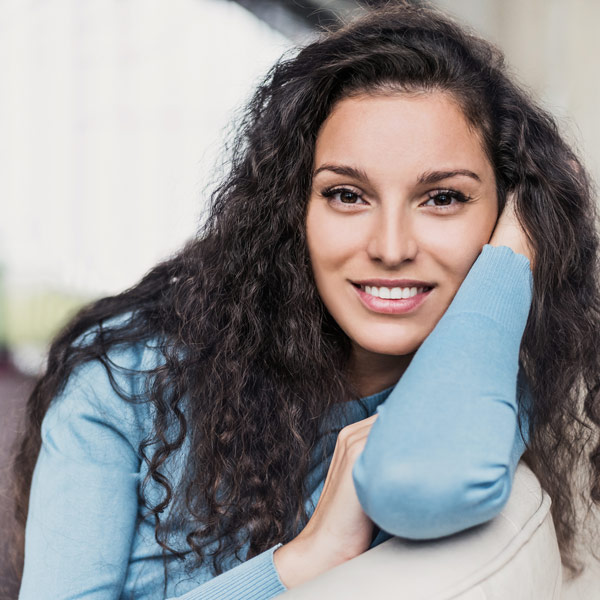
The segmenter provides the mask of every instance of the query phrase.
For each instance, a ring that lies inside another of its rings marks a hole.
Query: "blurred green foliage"
[[[24,344],[40,346],[46,346],[51,339],[78,309],[91,300],[91,298],[62,291],[49,289],[31,290],[5,290],[0,289],[0,344],[10,348]]]

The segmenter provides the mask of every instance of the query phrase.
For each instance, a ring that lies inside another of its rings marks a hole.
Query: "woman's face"
[[[408,355],[415,352],[445,312],[474,261],[491,236],[497,217],[497,200],[494,174],[478,135],[467,122],[460,108],[448,95],[439,92],[417,95],[363,95],[342,100],[334,108],[320,130],[316,143],[313,179],[306,221],[307,241],[316,284],[322,300],[333,317],[353,342],[354,354],[373,359],[382,355]]]

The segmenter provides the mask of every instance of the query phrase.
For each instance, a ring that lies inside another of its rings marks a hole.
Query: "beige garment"
[[[522,461],[517,468],[510,498],[502,512],[490,522],[442,539],[427,541],[411,541],[394,538],[368,551],[356,558],[278,597],[287,600],[309,600],[335,598],[368,600],[382,598],[411,600],[560,600],[562,573],[559,550],[550,511],[551,500],[527,465]]]

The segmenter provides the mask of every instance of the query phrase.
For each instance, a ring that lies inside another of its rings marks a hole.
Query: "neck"
[[[395,385],[411,362],[414,353],[399,356],[372,353],[354,346],[349,364],[349,375],[351,381],[361,397],[369,396]]]

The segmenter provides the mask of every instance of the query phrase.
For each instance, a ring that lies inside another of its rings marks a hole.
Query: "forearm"
[[[508,499],[513,472],[523,450],[523,442],[517,439],[517,403],[516,398],[519,349],[531,302],[531,275],[527,258],[504,247],[485,246],[446,313],[416,353],[409,367],[380,410],[364,450],[354,467],[354,480],[358,496],[365,511],[381,528],[395,535],[418,539],[447,535],[492,518]]]
[[[268,600],[286,591],[274,563],[273,553],[282,545],[278,544],[272,548],[193,589],[182,596],[169,600],[219,600],[223,598],[230,600]]]

